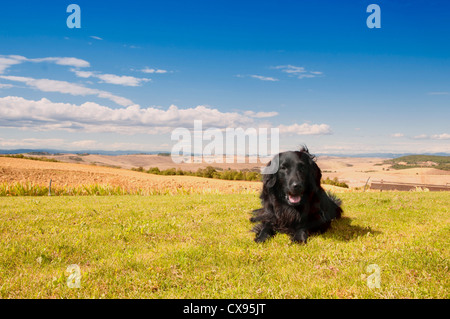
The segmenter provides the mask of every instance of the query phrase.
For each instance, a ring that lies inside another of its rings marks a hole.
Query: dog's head
[[[279,199],[292,206],[296,206],[300,204],[304,195],[314,192],[320,187],[321,172],[314,160],[314,156],[309,153],[306,147],[298,151],[291,151],[280,153],[272,159],[279,168],[274,174],[263,174],[263,188],[267,190],[274,188],[274,192]],[[273,163],[269,162],[268,166]]]

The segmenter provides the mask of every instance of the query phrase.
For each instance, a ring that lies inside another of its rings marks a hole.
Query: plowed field
[[[259,191],[261,187],[261,182],[235,181],[229,181],[186,176],[167,176],[155,175],[123,169],[112,168],[89,165],[38,161],[32,160],[0,157],[0,183],[25,183],[29,182],[40,185],[45,186],[49,184],[50,178],[52,181],[52,187],[65,186],[73,186],[99,184],[106,184],[114,186],[121,186],[128,189],[140,188],[146,190],[152,189],[157,190],[174,190],[182,188],[209,191],[217,191],[223,193],[233,193],[250,191]]]

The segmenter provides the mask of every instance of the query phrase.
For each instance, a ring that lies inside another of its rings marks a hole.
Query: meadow
[[[449,274],[450,192],[352,192],[338,194],[344,204],[345,217],[333,223],[330,231],[324,234],[310,237],[307,245],[291,244],[287,235],[279,235],[264,244],[254,243],[249,220],[251,210],[260,207],[258,193],[243,194],[179,194],[87,196],[0,196],[0,298],[7,298],[449,298],[450,278]],[[367,283],[371,273],[367,267],[374,263],[380,268],[380,288],[370,288]],[[76,264],[81,272],[80,288],[70,288],[68,266]]]

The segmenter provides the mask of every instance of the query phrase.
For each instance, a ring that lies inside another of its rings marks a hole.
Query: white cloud
[[[421,154],[428,153],[440,153],[438,152],[450,153],[450,144],[434,141],[420,141],[398,142],[387,143],[383,142],[369,142],[366,140],[363,142],[351,142],[342,140],[338,143],[330,144],[326,144],[314,147],[313,153],[349,155],[352,154],[383,153],[392,153],[396,154],[405,153]]]
[[[14,86],[10,84],[4,84],[0,83],[0,89],[3,89],[1,88],[6,89],[4,88],[8,89],[6,88],[11,88]]]
[[[450,139],[450,134],[444,133],[442,134],[436,134],[431,136],[431,139],[443,140],[447,140]]]
[[[72,148],[79,149],[91,149],[99,147],[101,147],[97,141],[93,140],[81,140],[79,141],[75,141],[70,143],[70,147]]]
[[[245,110],[244,115],[255,118],[264,118],[273,117],[278,115],[278,112],[258,112],[250,111],[246,111]]]
[[[245,75],[237,74],[236,77],[241,78],[249,77],[257,79],[264,81],[273,81],[271,82],[279,81],[279,79],[271,77],[264,76],[258,75]]]
[[[5,79],[11,81],[21,82],[26,84],[29,86],[37,89],[44,92],[56,92],[78,96],[94,95],[99,97],[108,99],[122,106],[132,105],[134,103],[130,100],[119,96],[114,95],[110,92],[94,89],[88,88],[81,85],[68,82],[64,81],[53,80],[47,79],[36,79],[28,77],[10,76],[0,76],[0,78]]]
[[[138,86],[143,82],[147,82],[151,80],[147,78],[138,78],[130,76],[120,76],[112,74],[99,74],[101,75],[94,75],[101,80],[106,83],[121,85],[128,86]]]
[[[24,62],[33,62],[37,63],[44,62],[51,62],[60,65],[76,67],[88,67],[91,65],[87,61],[80,59],[72,57],[49,57],[41,58],[29,59],[25,57],[17,55],[10,55],[6,56],[0,55],[0,74],[4,73],[6,69],[14,65],[20,64]]]
[[[89,67],[90,63],[84,60],[72,57],[48,57],[44,58],[28,59],[25,61],[36,62],[52,62],[59,65],[69,66],[76,67]]]
[[[314,78],[318,76],[314,74],[301,74],[297,76],[298,79],[309,78]]]
[[[277,79],[272,77],[268,77],[259,75],[249,75],[250,77],[258,79],[264,81],[280,81]]]
[[[85,78],[94,77],[100,79],[102,83],[106,83],[127,86],[134,86],[132,87],[140,86],[144,82],[148,82],[152,80],[145,78],[138,78],[131,76],[120,76],[112,74],[102,74],[94,72],[88,71],[82,71],[75,69],[70,70],[75,73],[77,77]]]
[[[6,57],[0,56],[0,74],[3,74],[6,70],[8,68],[12,66],[13,65],[22,63],[22,59],[19,59],[24,57],[17,58],[19,57],[17,56],[12,56]]]
[[[103,38],[96,36],[90,36],[90,38],[98,40],[103,40]]]
[[[293,74],[305,73],[306,71],[304,67],[300,67],[291,65],[280,65],[282,66],[278,66],[272,67],[276,69],[281,69],[282,72]]]
[[[404,137],[404,134],[402,133],[393,133],[395,134],[391,134],[391,137],[397,138]]]
[[[34,58],[30,59],[22,56],[14,55],[7,56],[0,56],[0,74],[3,74],[10,66],[26,62],[40,63],[45,62],[54,63],[58,65],[70,66],[76,68],[83,68],[90,67],[90,63],[84,60],[72,57],[54,57]],[[151,81],[149,78],[138,78],[131,76],[122,76],[111,74],[101,74],[97,72],[83,71],[76,69],[70,69],[79,77],[85,78],[94,77],[99,79],[104,83],[114,84],[126,86],[138,86],[145,82]],[[149,69],[147,68],[142,71],[149,73],[166,73],[166,70],[154,69]],[[93,38],[101,40],[99,37],[91,36]]]
[[[312,124],[304,123],[300,125],[298,124],[293,124],[288,126],[284,125],[280,125],[278,126],[280,134],[306,135],[327,135],[332,134],[332,132],[330,126],[326,124]]]
[[[16,148],[34,148],[41,147],[43,146],[48,148],[51,147],[59,147],[63,143],[63,139],[38,139],[34,138],[20,139],[8,139],[0,138],[0,147],[9,149]]]
[[[93,140],[68,141],[63,139],[41,139],[37,138],[15,139],[8,139],[0,138],[0,147],[6,149],[28,148],[33,149],[38,149],[49,148],[65,150],[96,150],[100,149],[105,150],[126,150],[147,151],[156,147],[158,148],[163,145],[156,145],[136,143],[114,143],[110,144]]]
[[[137,49],[142,48],[140,46],[132,45],[124,44],[123,47],[127,47],[133,49]]]
[[[247,126],[253,123],[253,119],[236,112],[224,112],[205,106],[198,106],[194,108],[181,109],[172,104],[167,110],[152,107],[142,108],[138,105],[132,105],[125,108],[114,109],[91,102],[84,103],[80,105],[65,103],[54,103],[44,98],[38,101],[30,100],[19,97],[8,96],[0,99],[0,126],[7,127],[26,128],[36,130],[56,130],[98,132],[113,132],[125,134],[141,133],[156,134],[169,133],[173,128],[180,127],[192,128],[194,119],[203,120],[203,128],[218,127],[216,128]]]
[[[323,75],[323,72],[319,71],[308,71],[303,67],[296,66],[292,65],[282,65],[273,67],[274,69],[278,69],[285,73],[286,73],[292,76],[296,76],[298,79],[309,78],[313,78],[318,77]]]
[[[10,76],[0,76],[0,78],[7,80],[25,83],[29,86],[44,92],[56,92],[74,95],[79,95],[83,96],[90,95],[95,95],[99,97],[108,99],[120,105],[125,106],[133,104],[131,100],[115,95],[109,92],[85,87],[81,85],[63,81],[44,79],[35,79],[30,77]],[[0,75],[12,65],[19,64],[25,62],[32,62],[36,63],[47,62],[54,63],[59,65],[70,66],[77,68],[90,67],[90,63],[84,60],[72,57],[50,57],[30,59],[22,56],[13,55],[7,56],[0,56]],[[139,86],[141,83],[150,81],[150,79],[142,78],[137,78],[130,76],[120,76],[112,74],[100,74],[89,71],[81,71],[77,69],[70,69],[79,77],[85,78],[94,77],[99,78],[102,82],[127,86]],[[3,84],[2,87],[5,88],[10,84]]]
[[[88,78],[93,76],[94,74],[93,72],[89,71],[82,71],[75,69],[71,69],[71,71],[75,73],[77,77]]]
[[[44,98],[40,100],[28,100],[21,97],[7,96],[0,99],[0,127],[27,129],[39,131],[62,130],[72,132],[112,132],[120,134],[134,134],[138,133],[151,134],[168,134],[175,128],[179,127],[192,128],[194,120],[202,120],[203,129],[215,128],[222,129],[230,127],[235,128],[240,127],[245,128],[258,126],[252,115],[259,114],[249,111],[252,113],[223,112],[210,107],[201,105],[191,108],[182,109],[174,105],[166,109],[151,107],[143,108],[138,105],[132,105],[125,108],[116,109],[89,102],[79,105],[67,103],[56,103]],[[325,124],[305,124],[279,125],[280,134],[303,135],[317,135],[332,134],[330,127]],[[76,146],[81,147],[84,142],[86,147],[92,143],[85,141]]]
[[[420,140],[421,139],[441,140],[445,140],[450,139],[450,134],[446,133],[441,133],[443,134],[434,134],[432,135],[422,134],[415,136],[412,137],[412,139]]]
[[[146,73],[152,74],[154,73],[159,74],[163,74],[168,72],[167,70],[159,69],[149,68],[147,67],[143,69],[142,68],[141,72]]]

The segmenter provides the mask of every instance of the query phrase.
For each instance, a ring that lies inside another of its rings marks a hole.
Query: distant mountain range
[[[104,150],[83,150],[73,151],[50,149],[24,149],[2,150],[0,148],[0,154],[13,154],[32,153],[36,155],[43,155],[66,154],[68,153],[73,154],[88,154],[111,155],[113,156],[118,155],[133,155],[140,154],[147,155],[166,154],[170,152],[166,151],[152,151],[146,152],[131,150],[108,151]],[[367,157],[390,158],[394,158],[411,155],[425,155],[446,156],[450,156],[450,153],[427,153],[423,154],[411,153],[373,153],[353,154],[349,153],[345,154],[331,154],[315,153],[316,156],[325,156],[348,157]]]
[[[161,153],[168,153],[165,151],[156,151],[146,152],[130,150],[118,151],[93,150],[84,150],[70,151],[66,150],[46,149],[24,149],[2,150],[0,148],[0,154],[19,154],[32,153],[35,155],[45,155],[68,154],[87,154],[110,155],[134,155],[138,154],[153,155]]]

